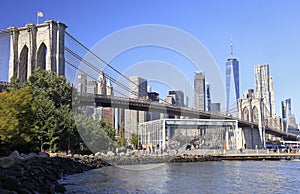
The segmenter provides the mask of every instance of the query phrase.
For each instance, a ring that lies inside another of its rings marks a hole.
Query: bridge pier
[[[239,128],[240,132],[241,130],[240,137],[241,141],[240,142],[240,147],[245,149],[255,149],[257,144],[258,148],[263,148],[263,141],[262,143],[260,134],[259,129],[255,128],[252,125],[251,127],[247,127]]]

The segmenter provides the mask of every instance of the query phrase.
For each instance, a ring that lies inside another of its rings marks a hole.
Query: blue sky
[[[114,0],[71,1],[45,0],[13,0],[0,3],[0,29],[6,29],[10,26],[23,26],[27,23],[36,23],[36,17],[37,11],[42,11],[45,16],[39,20],[42,22],[47,19],[60,21],[68,25],[67,31],[88,47],[93,47],[97,42],[115,31],[132,26],[146,24],[160,24],[175,27],[189,33],[200,41],[210,51],[223,75],[225,70],[225,61],[230,55],[230,36],[233,40],[234,56],[240,61],[240,84],[242,92],[254,87],[254,64],[270,64],[270,73],[273,77],[275,88],[276,111],[280,116],[280,101],[288,97],[292,97],[292,110],[299,118],[300,112],[300,92],[297,87],[297,79],[300,74],[299,62],[300,40],[300,2],[295,0],[282,1],[270,0],[261,1],[257,0],[249,1],[228,0],[224,1],[219,0],[205,1],[198,0],[192,1],[160,0],[148,1],[134,0],[130,1]],[[2,64],[0,71],[0,77],[6,72]]]

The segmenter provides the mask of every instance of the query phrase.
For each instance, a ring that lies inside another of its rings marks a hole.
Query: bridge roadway
[[[221,119],[238,120],[238,127],[244,127],[259,128],[258,123],[254,123],[236,118],[231,116],[227,116],[222,114],[213,113],[205,111],[201,111],[194,109],[186,107],[179,107],[163,103],[154,102],[147,100],[120,97],[89,94],[73,94],[74,100],[74,105],[77,106],[111,107],[135,110],[154,112],[162,113],[172,115],[182,116],[186,116],[191,118],[204,119]],[[274,135],[278,137],[281,137],[286,140],[297,140],[297,135],[279,130],[277,128],[266,126],[265,129],[266,133]]]

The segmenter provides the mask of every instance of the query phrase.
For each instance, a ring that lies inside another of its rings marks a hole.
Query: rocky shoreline
[[[22,154],[19,155],[15,150],[9,157],[0,158],[0,193],[63,193],[67,190],[57,182],[64,176],[83,172],[90,169],[103,167],[106,166],[111,165],[99,159],[91,161],[90,158],[82,157],[76,160],[70,157],[49,157],[49,155],[45,153],[40,153],[38,154],[32,153],[28,155]]]
[[[175,155],[146,155],[130,154],[118,155],[111,153],[105,154],[97,153],[94,155],[80,155],[76,154],[71,156],[66,156],[66,155],[50,157],[48,153],[31,153],[27,155],[18,153],[16,150],[8,157],[4,157],[0,158],[0,193],[63,193],[67,191],[63,186],[58,183],[58,180],[65,176],[77,173],[81,173],[87,170],[110,166],[142,164],[173,163],[197,162],[214,161],[219,161],[215,157],[203,155],[191,155],[187,154]]]
[[[168,163],[182,163],[197,162],[216,161],[220,161],[219,159],[213,156],[207,155],[184,154],[170,155],[165,154],[161,155],[154,155],[132,154],[123,155],[105,154],[107,155],[101,154],[96,154],[95,157],[107,162],[113,166],[124,165],[146,164]]]

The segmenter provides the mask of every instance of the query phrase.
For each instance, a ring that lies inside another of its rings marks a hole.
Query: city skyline
[[[7,2],[1,8],[0,18],[6,18],[0,22],[0,29],[6,29],[10,26],[23,26],[28,22],[36,23],[36,15],[38,11],[44,12],[44,17],[39,19],[40,24],[47,19],[59,20],[69,26],[67,30],[90,48],[97,42],[111,33],[126,27],[142,24],[160,24],[172,26],[184,30],[199,39],[214,57],[224,81],[224,62],[228,57],[229,37],[234,38],[235,54],[240,60],[240,84],[241,94],[250,88],[254,88],[254,64],[270,64],[270,71],[274,81],[276,113],[281,116],[281,101],[287,98],[292,98],[293,110],[296,116],[300,116],[300,102],[296,99],[300,94],[291,84],[300,72],[297,66],[299,59],[298,53],[300,42],[300,30],[296,23],[300,17],[298,10],[300,3],[296,1],[291,1],[282,3],[270,1],[263,1],[239,2],[233,1],[221,2],[217,1],[207,2],[192,1],[188,4],[171,1],[150,3],[143,3],[136,1],[129,3],[118,1],[111,2],[75,3],[54,1],[50,4],[42,1],[19,1],[17,6],[13,3]],[[122,71],[127,69],[129,64],[135,64],[139,59],[126,59],[122,66]],[[75,15],[71,13],[76,9],[82,9],[82,14]],[[194,69],[186,76],[191,79]],[[112,65],[117,65],[120,61],[114,60]],[[0,69],[4,69],[3,64],[0,64]],[[227,11],[234,8],[234,12]],[[157,59],[162,56],[156,55]],[[175,90],[181,88],[171,88]],[[94,30],[86,30],[92,28]]]

